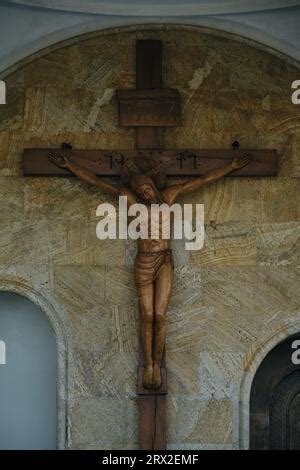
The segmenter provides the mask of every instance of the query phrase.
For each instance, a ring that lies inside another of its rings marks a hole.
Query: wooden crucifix
[[[137,42],[136,59],[136,90],[121,90],[117,92],[119,106],[120,126],[136,127],[136,150],[79,150],[70,148],[58,149],[24,149],[23,170],[25,176],[66,176],[75,175],[107,192],[116,196],[127,195],[129,204],[139,201],[148,204],[166,202],[171,205],[178,196],[195,190],[203,185],[217,180],[227,175],[234,176],[276,176],[277,172],[278,156],[276,150],[269,149],[257,150],[242,150],[237,149],[221,150],[175,149],[167,150],[163,149],[163,128],[181,124],[180,103],[178,90],[162,88],[162,50],[160,41],[145,40]],[[138,240],[138,252],[135,264],[135,281],[139,298],[140,338],[137,392],[139,411],[139,425],[140,445],[142,449],[162,450],[166,448],[166,412],[167,376],[165,354],[165,317],[171,294],[173,279],[173,263],[169,240]],[[165,175],[176,176],[195,176],[183,183],[167,187]],[[97,176],[122,176],[125,187],[119,187]]]

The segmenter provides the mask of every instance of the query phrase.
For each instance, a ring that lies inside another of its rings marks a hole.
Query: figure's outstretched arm
[[[95,174],[83,167],[70,161],[67,157],[59,154],[49,153],[49,160],[54,164],[59,167],[67,169],[78,177],[86,182],[99,188],[104,192],[113,195],[118,196],[122,193],[119,188],[113,185],[98,178]]]
[[[184,194],[195,191],[199,188],[208,183],[214,182],[220,179],[226,175],[249,164],[252,159],[251,155],[247,154],[246,155],[238,156],[233,159],[230,163],[224,166],[210,172],[205,175],[198,178],[193,179],[184,183],[171,186],[165,190],[169,196],[170,202],[174,202],[177,197]]]

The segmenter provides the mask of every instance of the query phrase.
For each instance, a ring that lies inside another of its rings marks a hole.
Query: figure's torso
[[[127,195],[129,205],[136,203],[142,203],[147,209],[147,220],[142,222],[147,226],[148,238],[138,239],[138,252],[144,252],[151,253],[165,250],[170,248],[170,238],[163,239],[163,223],[168,223],[169,217],[164,216],[159,221],[151,218],[151,205],[147,205],[142,201],[138,200],[136,196],[132,191],[127,188],[123,189],[123,195]],[[169,205],[171,201],[169,201],[169,196],[167,191],[162,191],[161,194],[164,201]],[[158,238],[151,237],[151,224],[153,224],[153,231],[158,233]],[[170,225],[170,233],[172,233],[172,228]]]
[[[170,248],[170,238],[164,238],[163,227],[169,227],[169,232],[171,233],[170,219],[168,214],[160,213],[160,217],[155,216],[151,216],[151,206],[145,206],[147,209],[147,219],[142,221],[146,229],[148,238],[138,240],[138,252],[155,252],[164,250]]]

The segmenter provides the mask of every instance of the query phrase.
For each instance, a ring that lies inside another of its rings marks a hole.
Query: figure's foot
[[[151,364],[150,366],[146,366],[144,371],[143,378],[143,386],[148,389],[151,389],[153,386],[153,368]]]
[[[153,388],[156,389],[160,388],[161,384],[162,384],[161,369],[159,365],[158,364],[154,364],[153,373]]]

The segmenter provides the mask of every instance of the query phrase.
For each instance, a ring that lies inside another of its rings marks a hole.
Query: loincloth
[[[150,253],[146,252],[138,252],[135,262],[135,282],[137,287],[146,286],[153,283],[156,279],[160,271],[165,264],[171,263],[172,268],[174,267],[172,253],[172,249],[166,249],[159,251]]]

